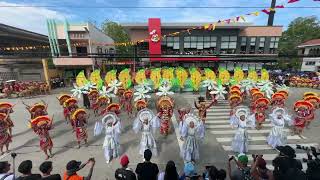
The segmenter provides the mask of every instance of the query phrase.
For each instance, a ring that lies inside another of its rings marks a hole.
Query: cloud
[[[73,16],[74,15],[69,15],[56,11],[41,7],[21,7],[17,8],[13,7],[1,7],[0,22],[4,24],[20,28],[39,33],[43,34],[47,34],[46,20],[47,18],[51,18],[59,20],[64,20],[65,18],[69,18]],[[0,2],[0,6],[20,6],[25,4],[19,4],[3,2]]]

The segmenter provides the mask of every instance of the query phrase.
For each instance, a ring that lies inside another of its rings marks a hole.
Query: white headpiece
[[[195,126],[199,125],[197,124],[200,123],[200,119],[192,113],[189,113],[184,116],[184,120],[183,121],[188,125],[191,123],[189,122],[193,122]]]
[[[236,110],[236,114],[235,112],[236,117],[240,119],[240,118],[243,114],[245,117],[248,117],[249,113],[249,109],[247,108],[239,108]]]
[[[146,109],[141,109],[143,110],[139,111],[138,117],[141,122],[145,121],[144,120],[144,119],[148,119],[148,123],[149,122],[152,120],[153,116],[154,116],[152,111],[150,109],[144,108]]]
[[[277,108],[273,110],[272,114],[277,115],[279,114],[283,115],[285,112],[286,111],[282,108],[277,107]]]
[[[102,119],[102,124],[107,124],[112,123],[113,125],[116,124],[116,123],[119,119],[117,115],[116,114],[112,112],[108,112]]]

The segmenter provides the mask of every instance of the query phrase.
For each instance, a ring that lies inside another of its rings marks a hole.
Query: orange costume
[[[277,92],[273,94],[271,100],[271,104],[273,109],[278,108],[276,107],[280,108],[284,108],[285,104],[285,102],[286,96],[284,94]]]
[[[31,128],[32,128],[35,133],[39,136],[40,140],[40,149],[45,152],[48,160],[49,156],[47,152],[48,150],[52,158],[52,151],[53,143],[51,138],[49,132],[52,128],[52,122],[54,121],[47,116],[38,116],[30,121]]]
[[[68,113],[69,115],[68,108],[67,108],[65,103],[70,97],[71,99],[71,96],[66,94],[64,94],[60,96],[56,99],[58,99],[60,104],[63,108],[63,114],[66,121],[67,121],[69,117]]]
[[[133,92],[131,90],[127,90],[126,92],[125,90],[123,97],[124,95],[125,100],[124,104],[125,106],[125,110],[126,110],[128,115],[131,116],[133,112],[132,113],[133,109],[132,104]]]
[[[14,124],[10,117],[10,114],[14,112],[13,111],[12,109],[14,105],[13,105],[10,103],[6,102],[2,102],[1,104],[0,102],[0,113],[3,113],[9,116],[6,119],[9,130],[10,135],[12,135],[12,129],[14,126]]]
[[[101,111],[106,108],[107,106],[110,102],[111,101],[110,98],[109,98],[105,96],[102,96],[98,97],[98,98],[95,104],[96,104],[96,109],[95,107],[94,112],[96,115],[100,114],[101,112],[99,113],[99,111]]]
[[[198,110],[198,114],[199,118],[203,121],[204,124],[205,122],[207,113],[207,109],[209,109],[211,107],[215,104],[215,101],[213,101],[208,105],[206,105],[206,103],[203,97],[199,97],[199,101],[198,105],[195,101],[194,104],[195,106]]]
[[[261,129],[262,127],[262,123],[265,121],[266,117],[266,113],[265,115],[267,108],[268,110],[268,104],[269,106],[270,102],[267,98],[259,98],[255,101],[254,106],[253,112],[255,113],[255,117],[257,124],[257,129]]]
[[[3,146],[7,147],[6,148],[6,151],[8,151],[9,147],[9,143],[13,142],[12,141],[12,137],[8,132],[9,127],[7,121],[7,117],[8,119],[9,114],[4,113],[0,113],[0,144],[1,154],[5,153],[3,151]]]
[[[84,140],[87,145],[87,139],[88,137],[86,128],[87,124],[87,118],[86,114],[87,114],[85,110],[83,109],[77,109],[72,115],[72,124],[74,131],[76,134],[76,136],[79,147],[80,149],[80,142]]]
[[[110,104],[102,111],[100,115],[104,115],[109,112],[112,112],[116,114],[117,115],[121,114],[120,113],[121,105],[117,103],[112,103]]]
[[[313,112],[314,107],[313,107],[312,103],[309,102],[304,100],[298,100],[294,105],[294,111],[296,112],[296,116],[294,120],[294,124],[296,131],[300,134],[306,125],[306,122],[310,121],[310,119],[312,119],[314,115]]]
[[[88,94],[88,99],[89,97],[91,107],[89,107],[95,111],[99,108],[98,107],[97,100],[99,96],[99,92],[97,90],[93,89],[94,90],[90,90],[90,92]]]
[[[163,135],[168,135],[171,129],[170,130],[170,126],[171,118],[173,114],[174,100],[168,96],[161,96],[157,101],[157,107],[158,113],[157,115],[160,119],[160,133]]]
[[[34,105],[29,108],[28,109],[29,113],[30,111],[31,119],[33,119],[40,116],[44,116],[48,114],[47,111],[47,105],[43,103],[35,103]]]
[[[67,114],[69,121],[72,121],[72,118],[71,117],[74,112],[78,109],[77,100],[74,98],[70,98],[66,100],[64,104],[65,104],[67,111],[68,114]]]

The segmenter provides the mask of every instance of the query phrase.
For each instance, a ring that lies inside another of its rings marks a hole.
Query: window
[[[168,37],[164,37],[162,41],[162,45],[163,53],[166,54],[179,54],[180,50],[179,52],[180,47],[179,42],[180,44],[180,40],[178,36],[174,37],[175,36],[166,36]]]
[[[97,52],[98,54],[102,54],[102,48],[98,47],[97,48]]]
[[[216,48],[216,44],[217,38],[216,36],[185,36],[184,39],[184,52],[187,54],[193,54],[191,55],[198,54],[213,54]]]
[[[315,61],[308,61],[304,63],[306,64],[304,65],[306,65],[310,66],[315,65]]]
[[[276,54],[277,52],[279,39],[281,38],[278,37],[271,37],[270,42],[270,53],[272,54]]]
[[[264,53],[265,43],[265,37],[260,37],[259,46],[258,52],[259,54],[263,54]]]
[[[255,54],[256,41],[256,37],[251,37],[250,40],[250,48],[249,53],[251,54]]]
[[[237,42],[237,36],[222,36],[221,39],[221,48],[220,53],[223,54],[234,54],[236,50]]]
[[[240,54],[246,54],[247,48],[247,37],[241,37],[241,41]]]

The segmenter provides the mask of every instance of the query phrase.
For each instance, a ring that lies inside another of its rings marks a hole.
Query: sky
[[[265,7],[270,6],[271,0],[8,0],[0,1],[0,23],[17,27],[43,34],[47,34],[46,19],[51,18],[62,21],[66,19],[70,22],[85,22],[89,21],[95,23],[97,27],[101,27],[102,22],[106,20],[115,21],[121,23],[146,22],[149,17],[160,17],[162,22],[215,22],[221,19],[227,19],[260,10],[261,8],[246,9],[232,8],[222,8],[218,9],[208,8],[195,8],[193,7],[236,6]],[[320,20],[320,2],[315,2],[312,0],[300,0],[299,2],[284,6],[287,7],[299,7],[303,6],[314,7],[319,7],[312,9],[279,9],[276,13],[274,25],[283,25],[285,30],[291,21],[298,17],[317,16]],[[251,16],[247,18],[247,22],[251,22],[257,25],[266,25],[268,16],[262,13],[258,17]],[[191,7],[189,8],[172,8],[168,9],[162,8],[123,8],[124,6],[128,7]],[[277,5],[286,4],[287,0],[277,0]],[[38,6],[36,7],[9,7],[7,6]],[[115,8],[94,8],[97,7],[109,7],[111,6]],[[82,7],[77,8],[73,6]]]

